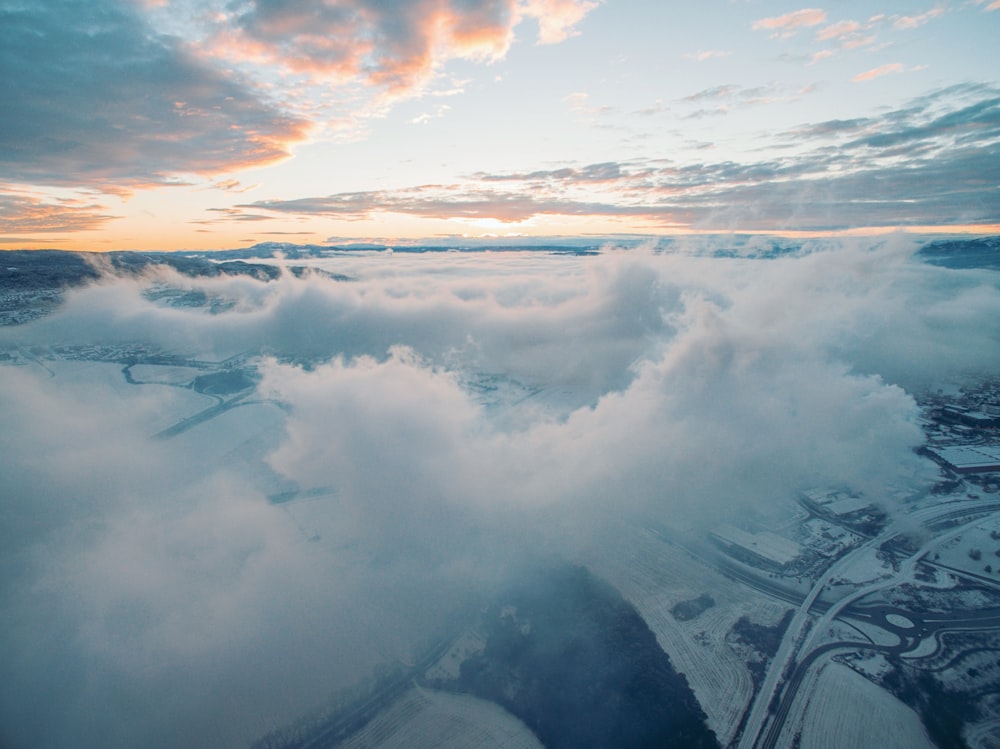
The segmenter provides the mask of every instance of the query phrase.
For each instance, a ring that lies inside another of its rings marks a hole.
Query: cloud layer
[[[234,278],[119,280],[72,292],[62,312],[0,334],[4,352],[19,351],[21,365],[0,364],[0,419],[13,426],[0,434],[3,521],[0,525],[0,654],[7,670],[0,691],[0,739],[6,747],[237,746],[321,703],[331,691],[365,676],[377,664],[405,658],[467,601],[484,594],[537,550],[572,555],[607,516],[703,528],[717,521],[765,511],[802,486],[845,483],[883,499],[891,488],[922,487],[929,466],[911,452],[922,440],[911,392],[1000,366],[1000,290],[994,273],[933,268],[910,260],[911,245],[896,237],[875,247],[848,243],[774,261],[713,258],[712,253],[607,252],[595,258],[516,253],[461,255],[352,254],[323,262],[354,281],[287,276],[270,283]],[[212,402],[186,389],[125,383],[120,364],[68,360],[44,353],[62,347],[133,347],[137,345],[206,360],[249,354],[262,379],[245,404],[167,440],[150,436]],[[226,312],[168,307],[141,293],[152,280],[231,300]],[[271,504],[266,496],[289,486],[313,492],[311,500]]]

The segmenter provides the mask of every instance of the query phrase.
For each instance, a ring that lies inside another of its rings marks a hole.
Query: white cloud
[[[791,12],[780,16],[761,19],[754,22],[750,27],[754,30],[770,30],[772,38],[786,38],[793,35],[803,28],[813,27],[825,23],[827,16],[826,12],[820,9],[808,8]]]
[[[682,56],[686,59],[691,59],[700,62],[715,58],[722,58],[731,56],[734,53],[730,50],[700,50],[695,52],[686,53]]]

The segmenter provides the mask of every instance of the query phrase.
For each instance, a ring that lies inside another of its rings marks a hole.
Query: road
[[[865,606],[853,605],[848,610],[842,610],[841,615],[855,620],[865,620],[896,636],[899,641],[893,645],[884,645],[854,641],[838,641],[824,644],[814,648],[795,666],[784,687],[783,694],[765,734],[759,745],[760,749],[775,749],[786,720],[806,675],[819,659],[838,651],[848,652],[869,651],[893,655],[902,655],[915,649],[930,636],[939,642],[941,633],[956,631],[986,631],[1000,628],[1000,608],[982,609],[977,611],[932,613],[919,615],[907,610],[883,604]],[[909,626],[900,625],[900,620],[908,620]],[[895,621],[889,617],[898,617]]]
[[[805,599],[800,604],[770,665],[763,685],[755,696],[739,745],[739,749],[773,748],[778,738],[798,687],[808,668],[815,660],[813,652],[828,650],[827,644],[814,646],[814,642],[825,635],[834,619],[844,615],[848,607],[873,592],[913,581],[913,573],[918,563],[932,547],[960,534],[982,521],[982,516],[1000,510],[1000,502],[985,501],[963,504],[957,508],[948,505],[924,509],[912,514],[909,518],[919,520],[926,529],[960,518],[975,515],[973,519],[934,537],[900,564],[899,571],[887,579],[865,587],[830,606],[810,630],[809,625],[811,612],[819,596],[831,580],[842,575],[858,556],[905,533],[894,524],[836,561],[816,582]],[[923,624],[955,624],[955,618],[929,620],[901,610],[889,612]],[[868,648],[879,647],[869,643],[841,643],[831,644],[838,647]],[[976,629],[993,628],[983,623],[994,621],[988,618],[977,621]],[[933,633],[925,625],[914,631],[925,637]],[[890,634],[900,629],[886,622]],[[770,709],[778,701],[772,717]],[[919,643],[919,638],[913,642],[912,647]]]
[[[286,404],[276,400],[264,398],[248,399],[256,391],[249,389],[226,400],[221,400],[220,396],[211,396],[219,399],[218,403],[178,422],[153,435],[153,439],[162,440],[170,439],[228,411],[237,407],[264,404],[269,404],[288,411]]]
[[[772,702],[782,692],[784,674],[796,660],[800,643],[807,634],[811,608],[829,582],[843,573],[853,561],[854,556],[879,545],[886,540],[880,535],[869,540],[831,565],[816,582],[804,600],[800,604],[787,629],[779,647],[769,666],[764,682],[754,698],[746,725],[740,739],[739,749],[752,749],[758,745],[758,739],[768,720],[768,712]]]

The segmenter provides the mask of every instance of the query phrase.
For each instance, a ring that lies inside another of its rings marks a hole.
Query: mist
[[[894,237],[817,243],[777,258],[716,257],[705,243],[670,250],[606,248],[596,256],[532,253],[344,253],[313,262],[318,272],[266,282],[245,278],[188,278],[163,269],[142,277],[110,277],[68,293],[60,310],[32,323],[0,330],[0,478],[0,660],[7,665],[0,689],[0,745],[12,747],[237,747],[314,708],[382,665],[408,659],[431,637],[543,554],[577,559],[611,516],[681,528],[704,528],[756,513],[808,486],[850,486],[886,505],[934,480],[933,468],[913,452],[923,442],[914,395],[966,381],[1000,366],[1000,286],[996,272],[933,267],[914,257],[915,240]],[[181,431],[169,429],[213,404],[211,397],[182,386],[199,372],[179,363],[158,381],[127,382],[121,359],[91,353],[139,347],[203,363],[239,357],[256,386],[238,405]],[[198,290],[218,306],[175,306],[150,289]]]

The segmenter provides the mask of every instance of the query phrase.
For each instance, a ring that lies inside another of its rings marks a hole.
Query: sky
[[[723,522],[786,529],[798,489],[847,485],[895,513],[898,497],[925,490],[940,477],[936,465],[913,452],[924,440],[914,394],[999,370],[1000,289],[996,272],[931,267],[912,255],[920,241],[898,234],[816,240],[776,259],[715,257],[710,237],[683,238],[687,251],[620,250],[591,255],[539,252],[414,253],[346,251],[315,262],[351,281],[315,274],[266,281],[245,277],[186,278],[160,268],[70,290],[62,307],[31,323],[0,328],[0,424],[0,516],[0,745],[12,749],[238,747],[317,708],[385,663],[410,662],[431,636],[485,605],[503,581],[548,555],[592,566],[640,564],[622,526],[664,525],[699,536]],[[121,367],[137,347],[216,362],[242,353],[259,376],[256,391],[240,405],[169,438],[155,435],[216,402],[183,385],[204,370],[137,364],[128,383]],[[706,591],[681,576],[652,593],[662,610]],[[172,306],[157,291],[168,287],[222,301],[216,308]],[[318,492],[285,504],[268,500],[289,487]]]
[[[96,250],[222,249],[269,241],[308,243],[461,241],[519,237],[612,237],[707,232],[758,232],[802,236],[890,231],[994,233],[1000,231],[1000,3],[995,0],[872,3],[844,0],[823,7],[758,0],[680,4],[635,0],[0,0],[0,247]]]

